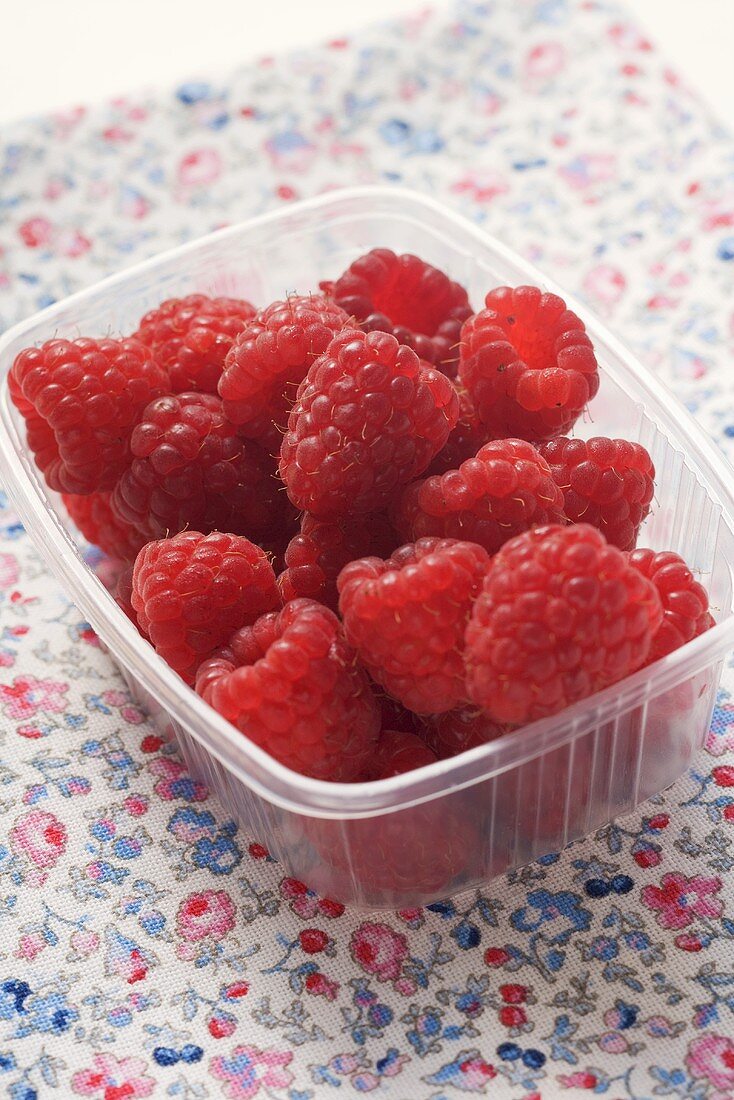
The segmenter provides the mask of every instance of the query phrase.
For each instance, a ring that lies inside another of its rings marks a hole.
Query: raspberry
[[[475,862],[477,849],[481,850],[482,842],[475,820],[451,800],[437,799],[398,812],[341,822],[336,830],[335,822],[317,818],[303,818],[298,823],[296,832],[286,838],[294,844],[303,844],[304,834],[314,851],[308,881],[319,893],[337,896],[343,882],[358,883],[364,900],[375,907],[394,910],[400,906],[423,905],[426,897],[438,899],[456,892],[456,885],[465,884],[467,864]]]
[[[462,328],[459,378],[471,396],[480,419],[493,434],[542,440],[567,432],[597,391],[599,383],[596,360],[591,342],[580,319],[568,309],[561,298],[533,287],[523,286],[517,288],[499,287],[486,295],[486,308],[469,319]]]
[[[439,759],[445,759],[494,740],[508,732],[512,727],[495,723],[488,719],[482,712],[467,708],[450,711],[436,717],[425,723],[422,733],[423,739]]]
[[[225,413],[232,422],[241,426],[241,434],[251,438],[268,438],[274,422],[284,428],[298,387],[315,359],[325,351],[335,334],[345,327],[350,318],[333,301],[321,295],[292,296],[285,301],[277,301],[260,311],[246,325],[227,354],[224,372],[219,382],[219,392],[224,402]]]
[[[123,474],[113,494],[113,507],[121,519],[135,526],[151,539],[188,528],[206,531],[219,530],[256,537],[277,525],[282,507],[273,469],[266,455],[252,442],[242,440],[223,414],[220,397],[207,394],[186,393],[158,398],[145,409],[131,439],[132,462],[129,470]]]
[[[654,467],[648,452],[639,444],[624,440],[595,437],[587,441],[562,437],[538,445],[538,450],[548,463],[555,481],[564,494],[564,512],[571,522],[584,522],[596,527],[602,532],[609,543],[623,550],[634,550],[640,526],[648,513],[654,490]]]
[[[140,342],[130,339],[121,341],[82,338],[72,341],[51,339],[40,348],[27,348],[18,355],[11,369],[11,391],[20,410],[28,419],[29,444],[50,488],[67,493],[88,493],[111,489],[130,461],[129,441],[132,430],[148,401],[166,391],[168,383],[165,374]]]
[[[451,540],[423,539],[412,545],[403,546],[388,559],[368,558],[350,563],[338,577],[339,602],[346,636],[375,680],[406,707],[418,713],[438,713],[452,709],[465,699],[463,637],[472,605],[489,565],[489,556],[479,545]]]
[[[596,825],[600,783],[607,790],[607,779],[629,785],[629,775],[635,758],[630,756],[630,745],[623,740],[615,760],[613,776],[605,776],[604,769],[612,763],[602,749],[601,754],[594,735],[586,735],[549,752],[545,752],[525,762],[522,768],[503,775],[496,792],[495,819],[513,823],[516,862],[524,863],[545,854],[559,851],[569,842],[588,832]]]
[[[503,439],[489,442],[479,449],[475,458],[467,459],[458,469],[411,484],[404,492],[395,511],[395,525],[401,537],[409,540],[426,536],[459,538],[477,543],[493,554],[510,538],[532,527],[549,523],[565,522],[562,493],[553,480],[548,465],[531,444],[523,440]]]
[[[8,388],[12,401],[24,419],[27,445],[33,455],[37,467],[44,472],[47,483],[51,486],[59,482],[58,468],[61,462],[55,435],[49,424],[36,411],[34,407],[23,395],[20,385],[12,369],[8,374]]]
[[[651,663],[665,656],[706,631],[715,624],[709,610],[708,594],[702,585],[695,580],[690,569],[680,556],[671,551],[656,553],[648,548],[632,551],[629,557],[630,564],[652,583],[658,591],[662,603],[663,620],[653,638],[647,664]]]
[[[149,347],[168,375],[172,392],[177,393],[192,391],[215,394],[227,354],[235,338],[255,313],[255,308],[248,301],[228,298],[210,298],[202,294],[194,294],[181,299],[169,299],[143,317],[135,336]]]
[[[100,492],[87,495],[62,494],[62,499],[69,515],[76,526],[88,542],[99,547],[108,556],[124,561],[132,561],[146,541],[139,531],[119,519],[111,506],[111,494],[107,492]]]
[[[136,613],[132,605],[132,598],[133,566],[131,565],[122,571],[118,577],[114,593],[116,602],[139,631],[140,629]]]
[[[413,732],[382,730],[375,752],[370,762],[366,778],[373,781],[393,777],[430,764],[435,762],[437,758],[434,752]]]
[[[459,403],[459,417],[456,425],[451,432],[445,445],[433,460],[427,471],[428,475],[442,474],[456,469],[467,459],[475,457],[480,448],[492,437],[479,419],[470,398],[464,389],[458,389]]]
[[[390,333],[401,343],[411,347],[420,357],[450,375],[456,374],[461,325],[472,314],[466,290],[439,270],[414,255],[398,255],[387,249],[375,249],[356,260],[329,288],[334,299],[350,316],[354,316],[366,331],[380,331]]]
[[[298,598],[280,612],[262,616],[253,626],[237,631],[224,652],[201,665],[196,688],[205,700],[253,741],[285,765],[307,776],[338,781],[352,781],[362,774],[375,749],[380,723],[379,708],[363,672],[356,667],[353,653],[344,640],[338,620],[331,611],[313,601]]]
[[[621,550],[608,546],[600,532],[584,523],[568,527],[548,526],[530,530],[509,541],[496,555],[474,607],[466,635],[467,688],[471,700],[497,722],[519,724],[547,716],[623,678],[644,664],[663,613],[655,586],[630,565]]]
[[[344,329],[331,343],[326,353],[314,362],[299,389],[281,449],[280,472],[294,505],[322,518],[379,511],[388,504],[398,488],[422,473],[444,444],[458,416],[458,398],[452,384],[440,372],[424,368],[413,351],[385,333]]]
[[[185,531],[171,538],[149,543],[140,551],[134,566],[131,602],[140,626],[164,660],[188,682],[192,684],[199,665],[231,637],[232,632],[280,604],[273,569],[264,552],[246,538],[217,532],[205,535],[195,531]]]
[[[284,604],[293,598],[304,597],[318,600],[336,612],[338,605],[336,581],[342,568],[353,560],[370,555],[387,557],[399,541],[387,519],[379,514],[347,523],[330,520],[321,520],[304,513],[299,531],[290,542],[285,553],[286,570],[277,578]]]

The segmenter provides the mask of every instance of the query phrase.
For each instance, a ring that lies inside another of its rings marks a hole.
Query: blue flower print
[[[68,1004],[65,994],[57,990],[52,990],[48,992],[35,994],[28,1002],[26,1008],[26,1017],[16,1030],[17,1038],[36,1032],[52,1035],[67,1032],[79,1017],[79,1010],[73,1005]]]
[[[37,1090],[30,1085],[25,1081],[21,1080],[13,1083],[8,1090],[8,1094],[11,1100],[38,1100],[38,1095]]]
[[[3,981],[0,985],[0,1019],[12,1019],[14,1015],[26,1012],[25,1003],[31,992],[31,988],[27,982],[11,978]]]
[[[215,875],[228,875],[238,866],[242,859],[242,851],[232,838],[220,833],[215,840],[203,838],[195,845],[192,857],[193,863],[200,868],[205,868]]]
[[[424,1078],[427,1084],[434,1085],[448,1085],[460,1091],[474,1093],[484,1093],[487,1083],[497,1074],[493,1066],[484,1060],[477,1049],[460,1051],[455,1059],[441,1067],[438,1071]]]
[[[179,807],[172,815],[167,826],[167,831],[183,843],[193,843],[205,836],[213,836],[216,831],[216,822],[213,814],[209,811],[202,811],[189,807]]]
[[[201,81],[189,81],[179,86],[176,92],[177,97],[181,103],[188,106],[198,102],[206,100],[210,97],[211,91],[211,87],[208,83]]]
[[[523,932],[536,932],[542,929],[543,939],[550,943],[566,944],[575,931],[588,929],[591,921],[591,913],[580,905],[580,895],[567,891],[561,891],[554,894],[544,889],[530,891],[527,897],[527,904],[513,911],[509,919],[514,929]]]

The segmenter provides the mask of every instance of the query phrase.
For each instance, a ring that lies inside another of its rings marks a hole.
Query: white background
[[[0,67],[0,125],[16,117],[96,100],[149,85],[165,87],[185,76],[223,72],[257,55],[300,46],[356,31],[367,22],[421,8],[421,0],[263,0],[5,0],[0,0],[3,58]],[[725,123],[734,124],[734,0],[628,0],[629,8],[681,74],[705,96]]]

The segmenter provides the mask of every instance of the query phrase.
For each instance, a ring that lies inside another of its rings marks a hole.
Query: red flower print
[[[690,878],[676,872],[664,875],[659,886],[645,886],[641,895],[643,903],[649,908],[657,911],[656,920],[662,927],[676,929],[683,928],[691,924],[696,916],[718,918],[723,910],[723,902],[716,895],[721,889],[723,882],[717,877],[694,876]]]

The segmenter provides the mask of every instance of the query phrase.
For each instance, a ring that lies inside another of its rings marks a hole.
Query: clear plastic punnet
[[[118,663],[134,697],[160,726],[174,733],[189,768],[211,788],[232,816],[294,875],[325,896],[372,910],[418,906],[478,884],[592,831],[670,784],[685,770],[707,733],[723,660],[733,643],[734,472],[679,402],[590,313],[504,245],[434,201],[403,189],[363,187],[334,192],[220,231],[131,268],[61,302],[14,327],[0,340],[0,462],[2,479],[38,549]],[[602,386],[575,434],[620,436],[639,441],[650,451],[657,471],[655,500],[638,545],[681,553],[709,592],[716,626],[659,662],[561,712],[459,756],[404,775],[374,783],[334,784],[303,777],[283,767],[207,706],[143,641],[81,555],[82,542],[56,495],[47,489],[26,447],[23,424],[8,398],[7,372],[19,349],[52,338],[131,333],[143,313],[164,299],[193,292],[244,297],[261,305],[294,291],[302,293],[337,275],[359,254],[379,246],[418,254],[466,285],[476,309],[493,285],[535,283],[561,293],[586,323],[600,362]]]

